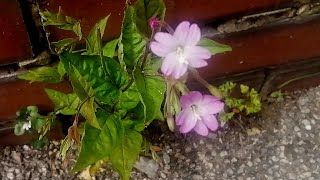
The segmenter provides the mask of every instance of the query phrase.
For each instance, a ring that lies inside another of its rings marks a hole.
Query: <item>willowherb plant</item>
[[[69,38],[50,43],[50,48],[53,54],[58,55],[60,60],[56,66],[41,67],[19,76],[22,79],[41,82],[56,83],[63,81],[67,77],[73,88],[73,93],[66,94],[50,89],[44,90],[55,105],[55,110],[47,116],[51,118],[58,114],[67,115],[74,115],[73,125],[69,128],[68,135],[62,143],[60,152],[63,157],[67,156],[68,149],[72,146],[78,147],[79,151],[77,161],[72,171],[79,171],[104,161],[110,162],[112,166],[120,175],[122,179],[129,179],[132,168],[141,151],[143,139],[141,132],[154,120],[167,120],[169,128],[173,131],[177,125],[180,133],[187,133],[192,130],[203,136],[208,135],[209,130],[214,131],[218,128],[218,114],[224,110],[224,97],[220,90],[202,79],[195,68],[200,68],[207,65],[211,56],[231,50],[229,46],[223,45],[202,37],[199,26],[186,21],[181,22],[174,31],[164,20],[165,6],[162,0],[139,0],[133,5],[127,5],[123,21],[120,37],[106,43],[101,43],[109,16],[102,19],[96,24],[87,36],[82,32],[80,22],[70,17],[64,16],[61,10],[57,13],[46,11],[40,13],[44,27],[53,26],[65,30],[73,31],[78,38]],[[211,92],[211,96],[189,90],[186,83],[190,73]],[[77,43],[84,39],[86,43],[86,49],[77,49]],[[80,115],[84,118],[84,122],[78,120]],[[43,135],[48,131],[39,131]]]

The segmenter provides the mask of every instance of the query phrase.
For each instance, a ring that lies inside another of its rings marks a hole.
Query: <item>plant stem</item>
[[[218,89],[219,88],[217,88],[214,86],[210,84],[200,76],[197,70],[193,68],[190,68],[190,71],[196,80],[199,82],[210,91],[210,93],[220,99],[222,99],[222,97],[223,97]]]
[[[163,27],[164,25],[164,27],[170,34],[174,34],[174,30],[164,21],[161,21],[160,23]]]

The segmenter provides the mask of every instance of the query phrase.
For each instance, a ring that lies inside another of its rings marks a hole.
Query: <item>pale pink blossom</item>
[[[161,68],[162,73],[168,76],[173,76],[176,80],[183,76],[186,72],[189,66],[194,68],[198,68],[203,67],[208,65],[207,60],[211,57],[211,53],[205,48],[196,45],[200,42],[201,34],[200,29],[197,24],[190,24],[190,22],[184,21],[179,24],[175,30],[173,34],[163,32],[159,32],[155,34],[154,39],[155,41],[151,42],[150,47],[152,52],[156,55],[163,58],[163,62]]]
[[[213,131],[217,130],[219,125],[216,117],[217,113],[221,112],[224,107],[224,103],[214,96],[208,95],[202,95],[200,92],[194,91],[186,95],[183,95],[180,100],[182,111],[178,115],[176,119],[176,125],[180,127],[180,133],[187,133],[193,130],[200,135],[207,136],[209,132],[209,130]]]

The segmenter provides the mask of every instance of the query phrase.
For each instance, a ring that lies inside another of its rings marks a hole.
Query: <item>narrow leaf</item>
[[[211,53],[213,55],[226,52],[228,51],[232,51],[232,48],[230,46],[221,44],[214,41],[210,39],[206,38],[202,38],[198,44],[198,45],[208,49]]]

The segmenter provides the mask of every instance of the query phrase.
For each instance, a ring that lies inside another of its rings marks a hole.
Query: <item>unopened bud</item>
[[[218,97],[216,98],[222,99],[223,97],[221,93],[218,88],[214,87],[216,86],[209,85],[207,88],[213,96]]]
[[[149,25],[152,30],[153,30],[157,29],[160,25],[160,23],[156,17],[151,17],[149,20]]]
[[[170,130],[170,131],[174,132],[175,130],[175,123],[174,119],[171,115],[167,117],[167,124]]]

